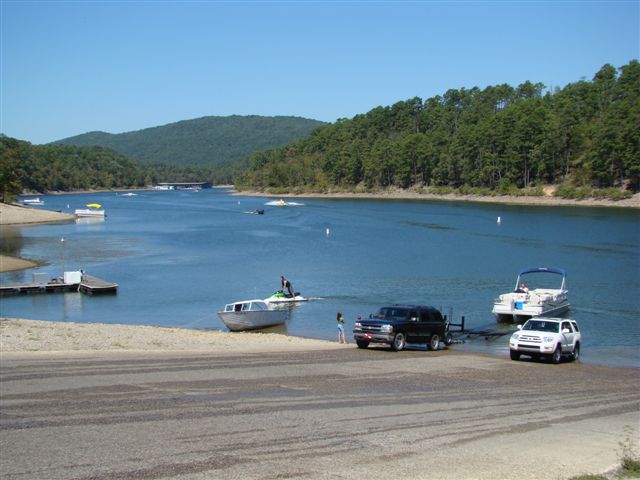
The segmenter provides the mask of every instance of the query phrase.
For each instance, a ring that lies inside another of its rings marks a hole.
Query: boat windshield
[[[560,331],[559,330],[560,323],[555,321],[533,320],[529,320],[523,325],[523,330],[541,331],[548,332],[552,332],[556,333]]]

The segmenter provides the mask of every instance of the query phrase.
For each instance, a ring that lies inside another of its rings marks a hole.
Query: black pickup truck
[[[370,343],[389,344],[392,350],[399,351],[403,349],[407,343],[426,343],[431,350],[437,350],[441,340],[448,345],[453,341],[449,330],[449,324],[438,309],[429,306],[415,305],[394,305],[380,308],[378,312],[369,316],[369,318],[356,321],[353,333],[356,342],[359,348],[367,348]]]

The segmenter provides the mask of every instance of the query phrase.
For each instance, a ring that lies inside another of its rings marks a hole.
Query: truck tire
[[[395,351],[400,351],[404,348],[406,343],[405,336],[402,332],[398,332],[394,337],[393,341],[391,345],[391,349]]]
[[[451,333],[447,332],[445,335],[445,338],[444,342],[446,346],[449,346],[453,344],[453,338]]]
[[[438,334],[433,334],[430,339],[429,344],[429,349],[435,351],[437,351],[439,346],[440,338]]]
[[[580,344],[581,343],[577,342],[574,348],[574,350],[571,356],[571,359],[574,361],[578,361],[580,357]]]
[[[510,350],[510,359],[516,361],[520,359],[520,352],[512,350]]]
[[[561,346],[559,343],[551,356],[551,360],[553,364],[559,364],[561,361],[562,355]]]
[[[363,349],[368,347],[369,344],[370,343],[362,340],[358,340],[356,341],[358,348],[363,348]]]

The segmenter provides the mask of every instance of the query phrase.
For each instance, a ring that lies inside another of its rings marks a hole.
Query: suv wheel
[[[510,356],[511,360],[515,360],[516,361],[520,359],[520,352],[512,350],[510,350]]]
[[[561,360],[562,356],[561,347],[559,343],[551,356],[551,360],[553,364],[559,364]]]
[[[393,340],[391,347],[394,351],[399,351],[403,349],[406,343],[404,334],[402,333],[396,333],[396,334]]]
[[[433,334],[430,339],[429,346],[430,350],[437,351],[439,346],[440,340],[440,338],[438,334]]]
[[[356,342],[358,347],[361,348],[367,348],[369,344],[370,343],[362,340],[357,340]]]
[[[575,346],[572,355],[571,359],[575,361],[579,360],[580,356],[580,344],[578,341]]]

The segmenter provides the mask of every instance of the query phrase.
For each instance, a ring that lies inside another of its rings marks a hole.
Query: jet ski
[[[281,289],[263,300],[267,303],[284,303],[288,302],[290,303],[295,302],[299,302],[308,301],[308,298],[301,296],[299,292],[295,292],[294,296],[289,295],[291,294],[284,293]]]

